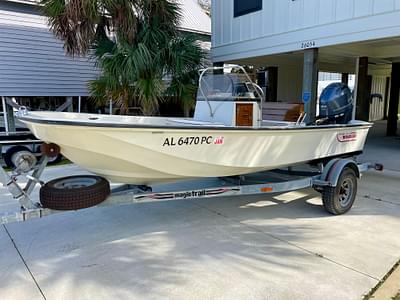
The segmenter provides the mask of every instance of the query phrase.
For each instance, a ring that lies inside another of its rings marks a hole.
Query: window
[[[251,13],[262,9],[262,0],[234,0],[234,17],[236,17]]]

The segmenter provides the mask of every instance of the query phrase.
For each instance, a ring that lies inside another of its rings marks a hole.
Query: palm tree
[[[199,68],[202,64],[205,57],[204,53],[199,43],[198,43],[196,35],[183,35],[172,40],[167,50],[169,53],[169,58],[168,65],[172,67],[168,71],[171,76],[171,82],[167,90],[167,95],[172,96],[175,100],[183,106],[185,116],[188,117],[190,110],[194,105],[195,94],[197,90],[197,85],[199,73],[198,72]]]
[[[159,102],[163,100],[166,89],[164,78],[169,73],[172,77],[171,85],[168,89],[168,94],[188,103],[189,95],[193,94],[193,80],[196,75],[195,69],[199,67],[203,55],[200,47],[192,37],[181,35],[177,28],[180,16],[180,10],[177,4],[167,0],[42,0],[43,10],[48,17],[50,26],[55,35],[63,41],[66,52],[71,55],[84,55],[91,54],[102,72],[98,79],[91,82],[89,86],[93,98],[99,103],[105,103],[110,100],[116,103],[123,111],[128,108],[130,101],[134,101],[142,107],[143,114],[147,115],[154,114],[158,109]]]
[[[73,55],[86,55],[92,45],[100,35],[102,38],[111,27],[117,37],[133,42],[136,34],[137,26],[137,16],[134,11],[141,2],[145,2],[147,0],[116,0],[112,1],[102,0],[41,0],[42,10],[49,19],[49,24],[52,30],[57,37],[64,41],[64,46],[68,54]]]

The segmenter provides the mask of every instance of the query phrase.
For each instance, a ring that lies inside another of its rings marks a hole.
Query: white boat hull
[[[270,127],[253,129],[245,128],[194,126],[179,125],[174,128],[166,121],[173,119],[153,118],[156,122],[144,117],[120,117],[120,121],[125,121],[124,126],[114,126],[116,118],[111,116],[85,115],[62,113],[30,113],[25,117],[21,118],[38,138],[44,141],[58,144],[63,155],[78,165],[111,181],[132,184],[148,184],[158,182],[173,181],[201,177],[217,177],[243,174],[278,168],[324,158],[362,151],[370,127],[369,123],[359,122],[350,126],[329,126],[294,128]],[[89,123],[94,118],[98,119]],[[154,126],[150,126],[151,121]]]

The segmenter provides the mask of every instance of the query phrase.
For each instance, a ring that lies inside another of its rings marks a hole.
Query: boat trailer
[[[201,198],[214,198],[230,196],[245,196],[288,192],[308,188],[313,188],[321,193],[325,210],[332,214],[337,215],[345,213],[351,209],[357,193],[357,181],[367,169],[383,170],[383,166],[379,164],[363,163],[357,163],[355,158],[332,158],[324,163],[320,163],[313,167],[307,165],[305,170],[294,167],[238,176],[190,180],[172,184],[158,185],[154,187],[130,185],[123,185],[113,189],[107,198],[96,206],[124,205],[138,203]],[[41,218],[53,214],[63,212],[68,209],[59,210],[48,208],[33,199],[31,195],[36,185],[44,186],[46,184],[40,179],[50,157],[59,154],[59,147],[54,144],[43,144],[41,148],[43,155],[38,163],[31,153],[19,153],[13,159],[16,168],[9,173],[0,167],[0,182],[6,187],[13,197],[19,204],[21,210],[0,215],[0,224],[23,221],[36,218]],[[25,176],[28,180],[24,186],[16,181],[19,176]],[[70,190],[71,186],[65,188]]]

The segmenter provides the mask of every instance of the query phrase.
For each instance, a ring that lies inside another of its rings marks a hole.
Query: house
[[[396,134],[399,109],[400,68],[400,0],[245,0],[212,1],[212,59],[215,64],[230,63],[250,65],[267,72],[268,101],[303,102],[308,115],[308,120],[312,120],[316,113],[318,72],[340,73],[342,82],[348,82],[349,74],[355,74],[355,93],[356,109],[354,113],[358,119],[373,121],[388,117],[388,135]]]
[[[80,98],[89,96],[87,83],[98,75],[93,62],[84,57],[77,57],[73,58],[65,55],[62,42],[56,39],[49,30],[46,19],[40,12],[38,8],[38,0],[1,0],[0,5],[0,97],[15,97],[21,103],[47,109],[51,109],[65,101],[66,97],[73,98],[76,104]],[[209,17],[194,0],[180,0],[182,7],[182,20],[180,28],[184,32],[196,33],[204,46],[210,48],[211,22]]]

